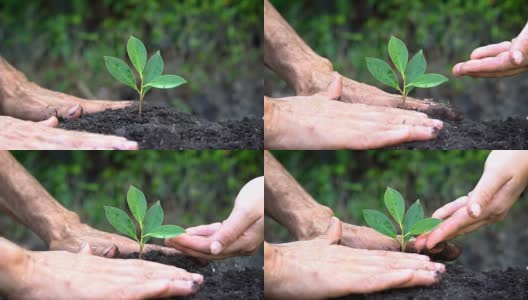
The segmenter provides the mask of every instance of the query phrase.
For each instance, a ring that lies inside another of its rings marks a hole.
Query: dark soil
[[[511,268],[504,270],[496,270],[485,272],[474,272],[467,269],[460,265],[448,265],[447,270],[440,283],[430,287],[425,287],[402,289],[395,289],[379,293],[360,295],[352,295],[338,299],[365,299],[369,300],[382,299],[402,299],[434,300],[438,299],[461,300],[480,299],[478,300],[517,299],[528,299],[528,270]]]
[[[454,118],[443,109],[431,109],[425,112],[432,118],[442,120],[444,123],[443,129],[435,140],[428,141],[403,143],[393,148],[398,149],[441,149],[445,150],[452,149],[457,149],[461,150],[470,149],[528,149],[528,120],[519,118],[509,118],[505,120],[497,120],[481,122],[459,117]]]
[[[262,266],[237,266],[232,262],[211,262],[205,266],[193,258],[181,256],[168,256],[161,253],[153,251],[144,255],[145,260],[157,262],[182,268],[190,272],[204,275],[204,284],[198,293],[192,296],[171,298],[169,299],[246,299],[250,300],[255,299],[263,299],[263,290],[264,278]],[[133,254],[124,258],[137,258],[137,254]]]
[[[121,136],[138,142],[141,149],[263,149],[263,120],[255,118],[245,118],[241,120],[232,120],[216,122],[207,121],[195,115],[184,113],[172,108],[144,106],[142,116],[138,116],[138,106],[117,110],[109,110],[89,115],[73,120],[62,120],[60,127],[68,129]]]

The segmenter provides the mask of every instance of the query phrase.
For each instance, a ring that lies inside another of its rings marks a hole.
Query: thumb
[[[243,210],[237,210],[235,209],[228,218],[223,222],[221,227],[214,235],[212,238],[213,241],[210,246],[210,250],[213,255],[218,255],[226,248],[233,243],[258,220],[258,216],[252,218],[250,214]]]
[[[517,38],[513,40],[512,45],[510,49],[510,57],[513,63],[517,65],[521,65],[527,62],[528,54],[528,22]]]
[[[330,224],[325,234],[319,237],[318,239],[324,240],[328,241],[330,245],[333,244],[337,244],[341,241],[342,235],[342,225],[340,221],[337,217],[332,217]]]
[[[340,74],[336,72],[333,72],[331,80],[325,92],[318,93],[317,95],[324,96],[329,98],[333,100],[339,100],[342,94],[342,78]]]
[[[482,209],[488,206],[492,202],[493,198],[499,189],[508,181],[507,178],[502,178],[498,176],[495,172],[490,172],[485,170],[482,176],[477,185],[473,191],[469,193],[467,203],[467,210],[469,215],[476,218],[480,216]]]

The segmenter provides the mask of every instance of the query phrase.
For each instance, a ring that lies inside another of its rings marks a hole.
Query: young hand
[[[442,241],[449,240],[457,236],[471,232],[485,225],[495,223],[505,218],[508,212],[528,184],[528,151],[521,151],[509,150],[507,151],[492,151],[486,161],[483,173],[476,187],[469,194],[445,205],[436,211],[432,217],[445,219],[436,229],[429,233],[419,236],[415,243],[415,247],[421,249],[425,247],[431,249]]]
[[[174,247],[182,252],[199,258],[208,259],[222,259],[234,256],[249,255],[254,254],[262,243],[264,238],[264,177],[258,177],[247,183],[241,190],[236,198],[234,207],[229,217],[224,222],[198,226],[185,229],[186,233],[171,239],[165,240],[165,244],[170,247]]]
[[[470,60],[465,62],[456,64],[452,70],[453,74],[457,76],[488,77],[506,77],[516,75],[528,71],[528,22],[519,35],[511,41],[505,41],[501,43],[489,45],[477,48],[471,53]]]

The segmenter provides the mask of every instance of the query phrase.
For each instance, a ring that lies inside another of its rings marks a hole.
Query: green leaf
[[[148,84],[150,82],[155,78],[160,76],[162,74],[164,66],[164,62],[161,56],[159,51],[158,51],[153,55],[151,57],[147,62],[144,71],[144,85]]]
[[[126,63],[122,60],[118,58],[114,57],[104,56],[105,64],[108,70],[113,77],[122,83],[131,87],[137,90],[136,83],[136,79],[132,71]]]
[[[136,229],[131,219],[125,212],[120,209],[114,207],[106,206],[104,208],[107,219],[114,228],[120,232],[136,240],[137,240]]]
[[[396,75],[392,69],[387,63],[382,60],[375,58],[366,58],[367,67],[369,71],[372,75],[375,78],[379,81],[396,89],[399,90],[398,79]]]
[[[390,220],[382,213],[378,211],[374,210],[363,210],[364,219],[370,227],[374,229],[380,233],[395,239],[397,238],[396,232],[394,227]]]
[[[157,88],[164,88],[164,89],[177,87],[187,82],[186,81],[186,80],[178,76],[174,75],[163,75],[155,78],[149,83],[145,86],[149,86]]]
[[[399,39],[393,36],[391,36],[388,46],[389,55],[392,61],[403,77],[403,75],[405,72],[408,60],[408,51],[406,45]]]
[[[387,208],[390,213],[395,220],[401,225],[405,210],[405,202],[401,194],[397,191],[389,187],[388,186],[384,195],[384,201]]]
[[[419,235],[423,233],[428,232],[436,228],[442,221],[441,219],[431,218],[426,218],[416,223],[408,233],[410,236]]]
[[[147,203],[144,194],[140,190],[131,185],[127,193],[127,201],[129,208],[133,215],[140,225],[141,228],[143,228],[143,220],[145,216],[146,212]]]
[[[155,228],[153,231],[145,236],[149,236],[157,238],[171,238],[179,235],[185,233],[184,229],[178,226],[174,225],[165,225]]]
[[[424,74],[426,69],[426,61],[422,50],[419,51],[419,52],[415,54],[408,64],[405,73],[406,82],[413,82],[413,80],[420,76]]]
[[[415,87],[424,88],[434,87],[439,85],[449,80],[444,76],[439,74],[425,74],[420,76],[413,80],[413,82],[407,84]]]
[[[162,225],[164,217],[164,213],[159,201],[158,201],[150,207],[147,212],[144,218],[144,234],[147,234],[151,232]]]
[[[410,229],[419,221],[422,220],[424,216],[424,212],[419,200],[417,200],[407,211],[405,214],[403,221],[403,226],[404,232],[401,233],[404,235],[411,230]]]
[[[146,63],[147,57],[147,52],[144,44],[138,39],[131,35],[128,41],[127,46],[127,52],[130,60],[138,72],[142,76],[144,68]]]

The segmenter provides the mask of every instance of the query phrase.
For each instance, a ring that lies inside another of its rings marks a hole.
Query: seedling
[[[146,93],[152,88],[159,88],[163,89],[174,88],[186,83],[186,80],[181,77],[174,75],[162,75],[164,63],[159,50],[147,60],[147,52],[144,44],[138,39],[131,35],[127,44],[127,51],[129,59],[139,75],[140,83],[138,87],[136,77],[131,69],[126,62],[116,57],[104,56],[105,64],[108,70],[113,77],[122,83],[132,88],[138,92],[140,98],[139,113],[141,117],[143,100]]]
[[[401,86],[398,78],[396,74],[389,64],[380,59],[374,58],[366,58],[367,67],[372,76],[380,82],[397,90],[402,94],[404,107],[408,93],[415,88],[429,88],[437,86],[449,80],[444,75],[430,73],[424,75],[426,68],[426,61],[422,50],[416,53],[410,61],[408,61],[408,51],[404,42],[397,38],[392,36],[388,44],[388,49],[389,55],[393,63],[401,77],[403,82]]]
[[[139,237],[137,234],[136,226],[126,212],[118,208],[107,206],[104,207],[107,219],[114,228],[125,235],[130,237],[139,243],[139,259],[142,259],[144,245],[152,238],[169,238],[177,236],[185,232],[184,228],[174,225],[162,225],[164,217],[164,213],[159,201],[155,203],[147,210],[147,203],[144,194],[137,188],[130,186],[127,195],[127,203],[131,212],[139,226]]]
[[[401,251],[405,252],[408,241],[413,237],[432,230],[436,228],[443,220],[432,218],[424,218],[424,212],[419,199],[412,205],[405,214],[405,202],[401,194],[397,191],[389,187],[387,187],[384,197],[385,206],[398,225],[402,236],[399,240],[393,224],[388,217],[381,212],[374,210],[363,210],[364,217],[368,225],[380,233],[397,240],[401,245]]]

